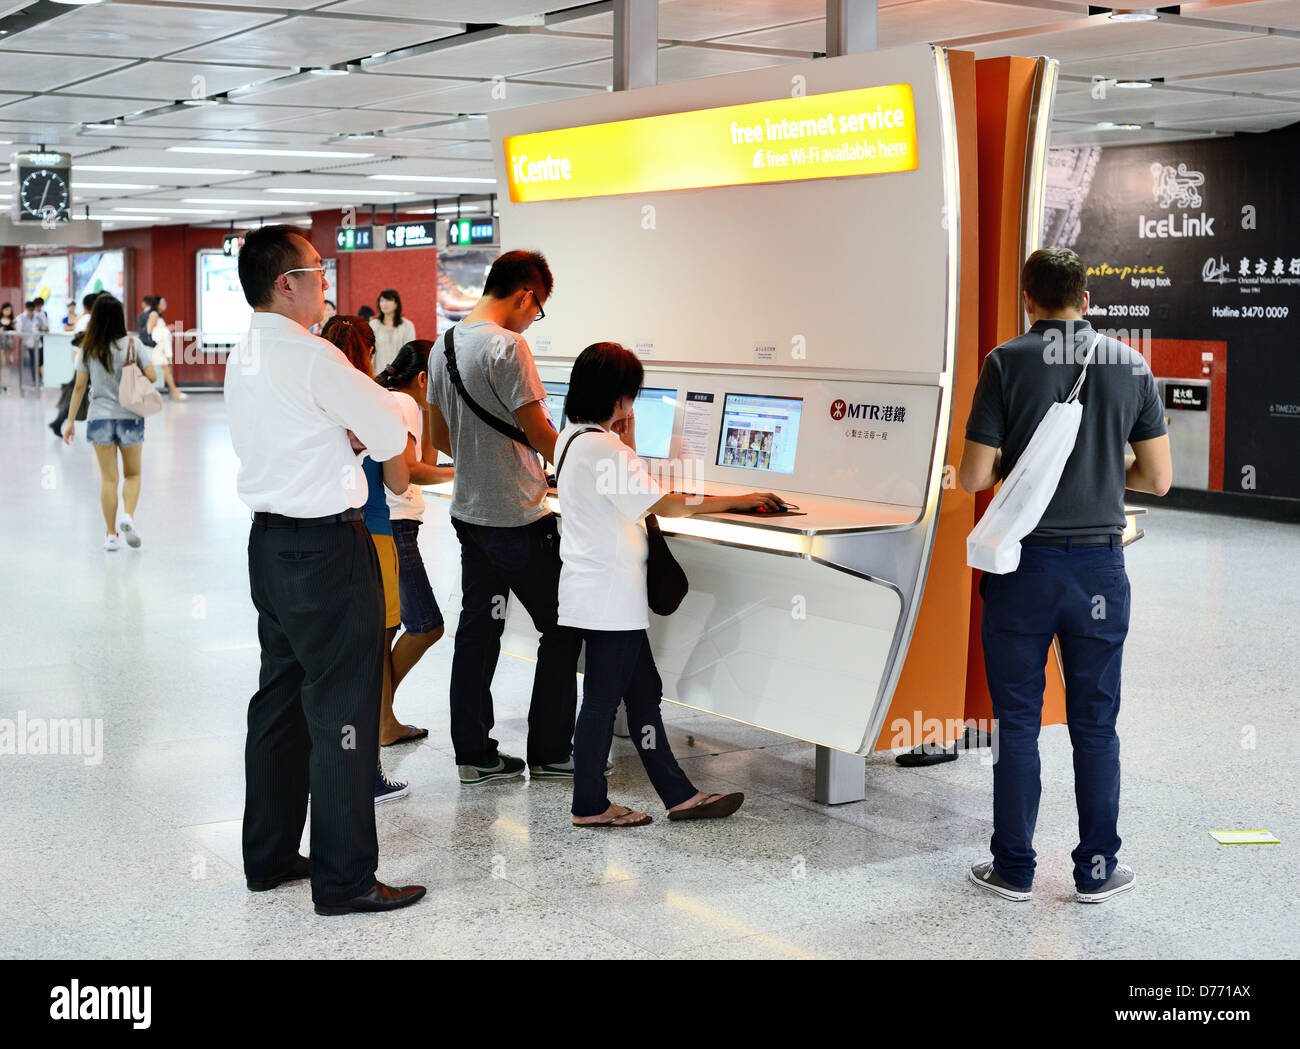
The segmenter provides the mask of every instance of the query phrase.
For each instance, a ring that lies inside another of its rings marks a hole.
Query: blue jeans
[[[1058,636],[1065,683],[1067,721],[1072,747],[1080,842],[1072,854],[1076,887],[1082,891],[1094,891],[1112,876],[1121,842],[1117,829],[1120,783],[1119,741],[1115,726],[1120,704],[1122,650],[1129,622],[1131,592],[1118,536],[1113,545],[1076,547],[1024,546],[1018,570],[1005,575],[984,574],[979,585],[984,602],[981,630],[987,676],[997,727],[994,773],[994,833],[990,844],[995,868],[1003,879],[1017,888],[1030,889],[1036,865],[1032,842],[1041,792],[1038,744],[1044,686],[1044,667],[1053,636]]]
[[[577,701],[577,662],[582,641],[578,631],[557,625],[560,539],[556,516],[550,515],[524,527],[489,527],[451,519],[461,544],[462,610],[456,631],[450,686],[451,735],[458,765],[491,766],[498,760],[497,741],[489,736],[494,723],[491,687],[505,625],[504,610],[507,593],[513,593],[528,612],[540,636],[528,721],[527,762],[532,765],[565,763],[570,758]]]
[[[390,522],[399,566],[398,580],[401,622],[407,632],[415,634],[430,633],[444,626],[444,620],[431,586],[417,543],[421,521],[409,519],[400,519]]]
[[[646,630],[618,631],[585,630],[586,658],[582,705],[575,732],[573,756],[575,768],[572,814],[581,818],[603,814],[610,805],[606,790],[605,765],[612,741],[614,722],[620,699],[625,703],[629,733],[652,784],[666,808],[683,803],[698,792],[676,762],[669,745],[660,714],[662,683],[656,668]]]

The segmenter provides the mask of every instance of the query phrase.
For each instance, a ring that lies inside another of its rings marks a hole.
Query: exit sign
[[[448,245],[452,247],[467,245],[492,244],[496,242],[496,231],[495,220],[491,218],[463,219],[450,221],[448,227]]]
[[[336,227],[336,247],[342,251],[365,250],[373,250],[373,228],[369,226],[361,227]]]

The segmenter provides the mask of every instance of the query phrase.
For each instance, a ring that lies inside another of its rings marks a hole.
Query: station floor
[[[903,770],[885,753],[868,760],[866,802],[831,808],[814,804],[812,746],[665,703],[674,752],[702,788],[746,791],[747,804],[732,820],[594,833],[569,826],[567,785],[520,780],[467,789],[459,785],[446,731],[450,637],[430,652],[397,694],[398,715],[432,730],[428,741],[384,751],[388,770],[412,784],[410,798],[377,807],[382,879],[430,886],[424,902],[391,916],[315,917],[306,882],[255,895],[245,890],[240,855],[245,707],[257,679],[258,653],[244,557],[249,518],[234,494],[234,464],[219,394],[196,395],[148,422],[139,523],[144,548],[104,553],[95,467],[83,430],[69,449],[47,431],[55,396],[24,397],[0,396],[0,490],[4,490],[0,718],[102,718],[103,757],[0,755],[0,956],[11,958],[507,957],[512,958],[1295,958],[1300,952],[1294,893],[1300,809],[1296,672],[1300,664],[1300,527],[1154,509],[1144,521],[1148,535],[1128,552],[1135,599],[1123,681],[1121,856],[1139,875],[1135,891],[1098,907],[1073,903],[1069,864],[1075,825],[1070,746],[1063,725],[1042,731],[1043,797],[1038,827],[1039,871],[1032,903],[1003,903],[966,883],[967,866],[986,857],[991,825],[991,769],[977,752],[932,769]],[[531,663],[503,656],[494,690],[502,749],[522,754]],[[611,797],[660,812],[629,744],[617,742]],[[1219,846],[1210,830],[1270,829],[1281,846]],[[455,541],[439,508],[421,537],[426,551]]]

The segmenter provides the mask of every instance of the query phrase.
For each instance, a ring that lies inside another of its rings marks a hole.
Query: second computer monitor
[[[725,398],[717,465],[789,474],[794,472],[802,404],[802,398],[792,398],[728,393]]]

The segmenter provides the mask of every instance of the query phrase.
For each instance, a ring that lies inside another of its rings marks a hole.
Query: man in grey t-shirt
[[[1019,567],[1009,574],[982,574],[979,585],[984,602],[980,631],[996,727],[992,860],[973,865],[968,878],[981,888],[1010,900],[1029,901],[1035,868],[1033,838],[1041,790],[1038,747],[1047,653],[1055,636],[1059,640],[1066,690],[1066,713],[1073,751],[1080,840],[1072,854],[1077,901],[1097,904],[1135,886],[1134,871],[1117,861],[1120,772],[1118,732],[1122,651],[1128,628],[1130,593],[1121,540],[1124,524],[1123,492],[1126,488],[1164,495],[1173,474],[1164,419],[1152,374],[1140,356],[1113,340],[1101,338],[1081,389],[1082,417],[1078,436],[1054,495],[1036,528],[1024,538]],[[1073,250],[1052,248],[1035,251],[1022,268],[1021,284],[1030,331],[991,350],[983,365],[968,423],[959,481],[968,492],[988,489],[1012,470],[1051,404],[1067,398],[1095,335],[1083,316],[1088,307],[1085,266]],[[1126,466],[1124,445],[1131,445],[1135,459]]]
[[[527,762],[533,778],[572,778],[571,749],[577,702],[576,671],[581,635],[556,623],[560,567],[558,522],[546,507],[547,481],[538,454],[553,462],[556,433],[544,409],[545,392],[523,332],[543,315],[554,281],[542,254],[514,250],[497,258],[488,274],[483,297],[467,317],[436,340],[429,359],[429,399],[433,444],[454,458],[456,471],[450,517],[462,547],[462,608],[456,632],[450,687],[451,734],[462,784],[474,784],[522,775],[524,760],[500,753],[490,734],[494,719],[490,688],[500,650],[506,594],[512,592],[528,612],[541,635],[530,706]],[[465,394],[503,427],[516,431],[514,438],[482,420],[466,402]],[[445,358],[450,334],[463,392],[453,383]]]

